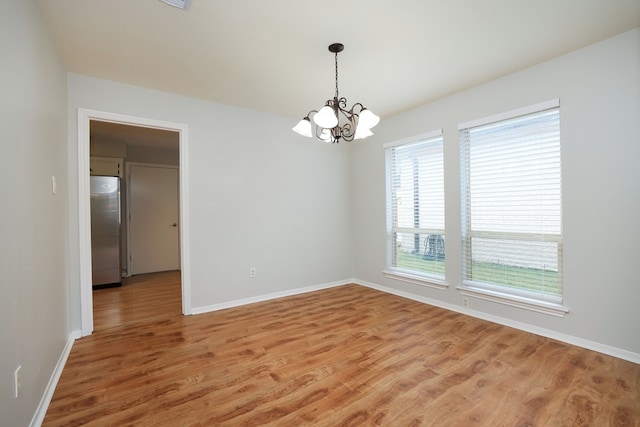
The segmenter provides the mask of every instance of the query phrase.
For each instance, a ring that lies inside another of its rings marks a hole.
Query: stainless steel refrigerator
[[[120,178],[110,176],[90,176],[91,235],[92,257],[92,284],[94,288],[113,286],[119,286],[121,282],[120,247]]]

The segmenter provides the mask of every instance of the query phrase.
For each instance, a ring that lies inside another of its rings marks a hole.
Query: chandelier
[[[344,45],[340,43],[334,43],[328,46],[328,50],[335,54],[335,95],[333,99],[329,99],[320,110],[311,110],[292,130],[301,135],[308,137],[315,137],[321,141],[335,143],[339,143],[341,139],[348,142],[358,139],[363,139],[372,135],[371,129],[378,124],[380,118],[365,107],[360,102],[347,109],[347,99],[339,97],[338,84],[338,53],[344,50]]]

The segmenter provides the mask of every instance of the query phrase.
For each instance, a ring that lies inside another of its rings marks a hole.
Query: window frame
[[[442,151],[442,175],[443,219],[445,215],[444,196],[445,191],[444,174],[444,133],[442,129],[432,131],[389,143],[383,145],[385,156],[386,210],[386,267],[383,273],[386,277],[410,283],[442,290],[449,288],[446,279],[446,270],[442,275],[430,273],[394,266],[393,260],[397,253],[396,242],[393,236],[399,233],[438,234],[445,236],[446,227],[441,228],[414,228],[400,227],[393,223],[398,214],[393,212],[397,207],[394,203],[392,186],[393,174],[391,163],[391,158],[393,150],[400,147],[408,147],[415,144],[426,143],[430,145],[439,144]],[[446,254],[446,244],[444,249]]]
[[[544,233],[535,233],[500,231],[476,231],[471,229],[470,196],[470,175],[467,152],[469,146],[464,133],[476,127],[504,122],[512,119],[557,108],[560,115],[560,102],[558,98],[526,107],[463,123],[458,125],[460,149],[461,201],[461,262],[461,285],[457,287],[461,294],[542,313],[562,317],[570,310],[563,305],[562,274],[563,227],[562,222],[562,182],[559,183],[560,197],[560,234]],[[492,283],[479,282],[467,279],[468,273],[467,268],[471,268],[472,245],[470,240],[474,238],[499,238],[503,241],[508,240],[519,242],[533,241],[540,242],[555,242],[557,246],[558,275],[560,283],[560,296],[553,295]]]

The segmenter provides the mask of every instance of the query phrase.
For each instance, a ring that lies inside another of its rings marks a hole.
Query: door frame
[[[127,273],[130,277],[131,273],[131,231],[130,222],[131,214],[130,210],[131,206],[131,167],[146,167],[151,168],[174,169],[178,169],[178,175],[179,173],[179,166],[174,165],[136,162],[127,162],[125,166],[125,173],[127,181],[126,186],[126,210],[125,214],[126,230],[126,236],[127,258],[126,256]],[[178,205],[178,214],[180,219],[180,208]],[[180,193],[180,188],[178,182],[178,193]],[[181,268],[182,262],[180,258],[179,262]],[[180,182],[180,177],[177,178]]]
[[[90,121],[95,120],[135,126],[152,128],[179,132],[179,194],[180,246],[182,309],[184,315],[192,314],[191,300],[189,250],[189,226],[188,159],[188,126],[184,124],[134,116],[82,108],[78,108],[78,204],[80,294],[81,322],[81,336],[90,335],[93,331],[93,309],[91,253],[90,216]]]

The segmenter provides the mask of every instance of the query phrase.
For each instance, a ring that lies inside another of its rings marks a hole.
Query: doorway
[[[93,331],[93,301],[91,271],[91,244],[89,218],[90,214],[89,189],[89,161],[91,141],[91,121],[112,123],[140,128],[177,132],[178,136],[179,164],[177,170],[179,177],[179,228],[179,259],[182,315],[191,314],[190,297],[190,275],[188,257],[188,225],[187,154],[187,126],[183,124],[154,120],[114,113],[102,112],[93,110],[79,109],[78,114],[78,188],[80,255],[79,253],[80,276],[80,292],[81,336],[90,335]]]

